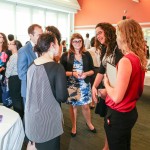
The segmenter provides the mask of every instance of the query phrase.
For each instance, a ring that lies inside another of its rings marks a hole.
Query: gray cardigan
[[[41,143],[46,142],[56,137],[61,135],[63,132],[62,122],[63,118],[61,108],[59,103],[57,102],[64,102],[67,100],[68,94],[66,82],[66,77],[65,72],[61,64],[58,64],[54,62],[49,62],[42,65],[38,65],[32,64],[29,68],[27,75],[27,96],[25,108],[25,132],[29,140],[33,141],[37,143]],[[53,79],[53,83],[51,82]],[[52,92],[55,91],[55,93]]]

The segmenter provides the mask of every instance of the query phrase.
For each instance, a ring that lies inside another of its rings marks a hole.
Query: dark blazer
[[[73,69],[73,65],[75,56],[74,53],[70,53],[69,57],[68,54],[68,52],[64,52],[66,53],[63,53],[62,58],[61,56],[60,62],[64,67],[65,71],[72,71]],[[82,55],[83,65],[83,71],[86,72],[94,69],[93,62],[92,58],[89,52],[87,50],[85,53],[84,51]],[[90,78],[89,76],[84,79],[86,83],[89,83],[90,82]]]

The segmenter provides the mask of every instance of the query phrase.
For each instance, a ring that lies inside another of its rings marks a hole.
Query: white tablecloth
[[[0,115],[3,115],[2,121],[0,123],[0,150],[21,150],[24,139],[25,134],[24,133],[23,125],[20,117],[19,114],[14,111],[3,106],[0,106]]]
[[[150,71],[147,71],[145,75],[144,85],[146,85],[150,86]]]

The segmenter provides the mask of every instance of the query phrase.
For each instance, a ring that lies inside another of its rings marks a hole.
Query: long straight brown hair
[[[75,39],[81,39],[82,41],[82,46],[79,52],[81,55],[85,50],[84,41],[82,35],[78,33],[74,33],[71,38],[70,43],[70,48],[68,52],[68,53],[72,53],[70,52],[75,53],[75,50],[72,44],[72,41]]]

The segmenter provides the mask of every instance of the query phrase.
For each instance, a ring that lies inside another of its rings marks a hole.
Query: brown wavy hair
[[[115,48],[117,44],[116,39],[116,28],[112,25],[110,23],[102,22],[103,23],[98,23],[95,28],[100,27],[104,32],[105,37],[106,41],[105,39],[105,44],[107,48],[106,52],[106,56],[108,56],[112,54],[114,50],[114,48]],[[101,44],[98,40],[96,36],[96,42],[95,42],[97,50],[98,49],[100,49],[100,50],[102,54],[101,45]]]
[[[3,37],[4,41],[2,47],[2,51],[4,51],[8,50],[8,42],[5,34],[1,32],[0,33]]]
[[[70,43],[70,48],[68,52],[70,53],[72,53],[70,52],[75,53],[75,50],[72,44],[72,41],[77,38],[77,39],[81,39],[82,41],[82,46],[79,52],[81,55],[83,51],[84,52],[85,51],[84,40],[81,34],[78,33],[74,33],[71,38]]]
[[[145,52],[144,53],[145,49],[145,45],[143,32],[141,26],[140,27],[139,23],[132,19],[124,19],[126,20],[121,20],[117,25],[117,36],[120,36],[121,40],[121,43],[123,47],[122,50],[123,53],[130,51],[134,52],[139,58],[141,62],[141,65],[144,70],[146,69],[147,62]]]

